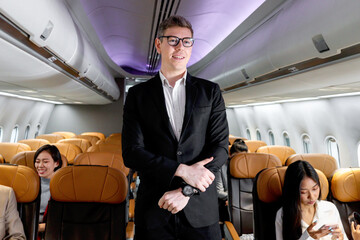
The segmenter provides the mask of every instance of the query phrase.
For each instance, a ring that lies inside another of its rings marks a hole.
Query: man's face
[[[192,50],[192,47],[184,47],[181,39],[177,46],[170,46],[167,41],[167,38],[162,38],[162,42],[157,37],[155,44],[158,53],[161,54],[161,69],[164,71],[186,71],[186,66],[190,58]],[[191,32],[188,28],[182,27],[172,27],[165,30],[164,36],[175,36],[181,38],[186,38],[184,37],[190,38],[192,37]]]

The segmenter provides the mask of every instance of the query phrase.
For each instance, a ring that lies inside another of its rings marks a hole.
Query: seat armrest
[[[225,221],[224,226],[224,228],[225,240],[240,240],[240,238],[232,223],[228,221]]]

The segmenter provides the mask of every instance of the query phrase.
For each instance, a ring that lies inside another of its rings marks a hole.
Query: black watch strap
[[[192,185],[184,184],[182,187],[182,192],[184,196],[190,197],[194,195],[195,194],[199,194],[199,190],[198,189],[191,186]]]

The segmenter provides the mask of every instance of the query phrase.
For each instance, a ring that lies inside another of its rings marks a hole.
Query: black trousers
[[[222,240],[221,235],[220,226],[218,222],[212,225],[204,227],[198,228],[194,228],[190,225],[182,211],[180,213],[172,215],[169,222],[164,226],[158,228],[150,229],[142,228],[144,227],[135,226],[135,236],[134,240]]]

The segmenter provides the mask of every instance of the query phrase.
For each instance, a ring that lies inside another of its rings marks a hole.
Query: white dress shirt
[[[184,73],[183,77],[177,80],[174,87],[171,86],[168,81],[165,77],[160,71],[159,73],[162,83],[165,100],[166,107],[170,123],[171,123],[172,129],[178,141],[180,138],[184,117],[186,97],[186,87],[185,89],[186,82],[186,78],[187,72]]]
[[[313,221],[317,220],[317,224],[313,228],[313,230],[317,230],[324,225],[333,225],[337,224],[341,230],[344,236],[343,240],[348,240],[347,236],[344,230],[339,213],[336,207],[333,203],[326,201],[317,201],[316,205],[316,210]],[[282,216],[283,212],[281,207],[277,213],[275,222],[276,230],[276,240],[283,240],[282,227],[283,227],[282,222]],[[302,220],[301,221],[302,234],[299,240],[313,240],[313,238],[309,235],[307,231],[306,231],[309,226],[307,223]],[[319,239],[322,240],[331,240],[332,235],[329,234]]]

